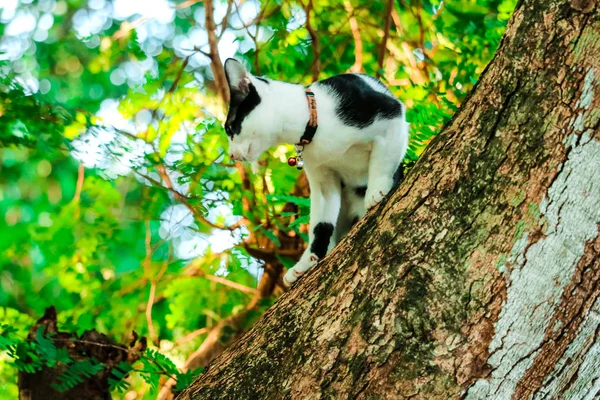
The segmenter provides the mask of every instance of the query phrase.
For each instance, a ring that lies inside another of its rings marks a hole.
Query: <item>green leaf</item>
[[[270,239],[272,240],[276,247],[280,247],[281,245],[279,239],[275,233],[262,227],[262,225],[259,225],[258,227],[261,232]]]
[[[181,391],[187,388],[196,378],[204,369],[201,367],[193,370],[190,370],[184,373],[177,373],[176,376],[177,382],[175,387],[175,391]]]
[[[61,392],[64,392],[74,387],[83,382],[84,378],[91,378],[106,367],[93,358],[74,362],[70,365],[65,372],[58,377],[58,382],[52,385],[55,389]]]
[[[285,203],[290,202],[299,206],[304,207],[310,207],[310,199],[308,198],[289,195],[267,195],[267,199],[271,202],[280,202]]]

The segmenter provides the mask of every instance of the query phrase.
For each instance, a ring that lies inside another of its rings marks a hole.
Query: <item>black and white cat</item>
[[[353,224],[388,194],[401,172],[400,164],[407,150],[409,137],[404,105],[377,79],[363,74],[342,74],[312,84],[309,89],[315,95],[318,126],[311,143],[304,146],[303,154],[304,166],[310,186],[310,222],[309,245],[298,263],[285,274],[284,283],[289,286],[324,257],[349,230]],[[230,106],[225,127],[230,146],[230,157],[235,160],[254,161],[267,149],[278,144],[297,144],[304,133],[311,115],[305,88],[300,85],[252,76],[241,63],[233,59],[226,59],[225,70],[231,94]]]

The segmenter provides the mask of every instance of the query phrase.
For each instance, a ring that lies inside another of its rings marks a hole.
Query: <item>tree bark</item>
[[[418,162],[401,186],[360,222],[329,256],[285,294],[247,334],[217,358],[179,398],[184,399],[316,399],[320,398],[395,399],[593,399],[600,395],[600,78],[600,8],[598,0],[520,0],[497,53],[468,99]]]

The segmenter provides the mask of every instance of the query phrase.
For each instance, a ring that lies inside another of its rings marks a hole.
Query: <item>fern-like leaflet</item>
[[[94,358],[91,359],[87,359],[80,361],[76,361],[69,365],[65,372],[59,376],[58,383],[52,385],[56,390],[63,392],[72,388],[83,382],[84,378],[90,378],[105,368],[106,367]]]

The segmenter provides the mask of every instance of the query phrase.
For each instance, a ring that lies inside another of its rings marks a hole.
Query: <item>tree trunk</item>
[[[287,292],[245,336],[222,354],[179,399],[316,399],[321,398],[464,399],[593,399],[600,395],[600,84],[600,8],[598,0],[520,0],[497,54],[467,101],[411,171],[404,183],[382,204],[364,218],[325,260]]]

